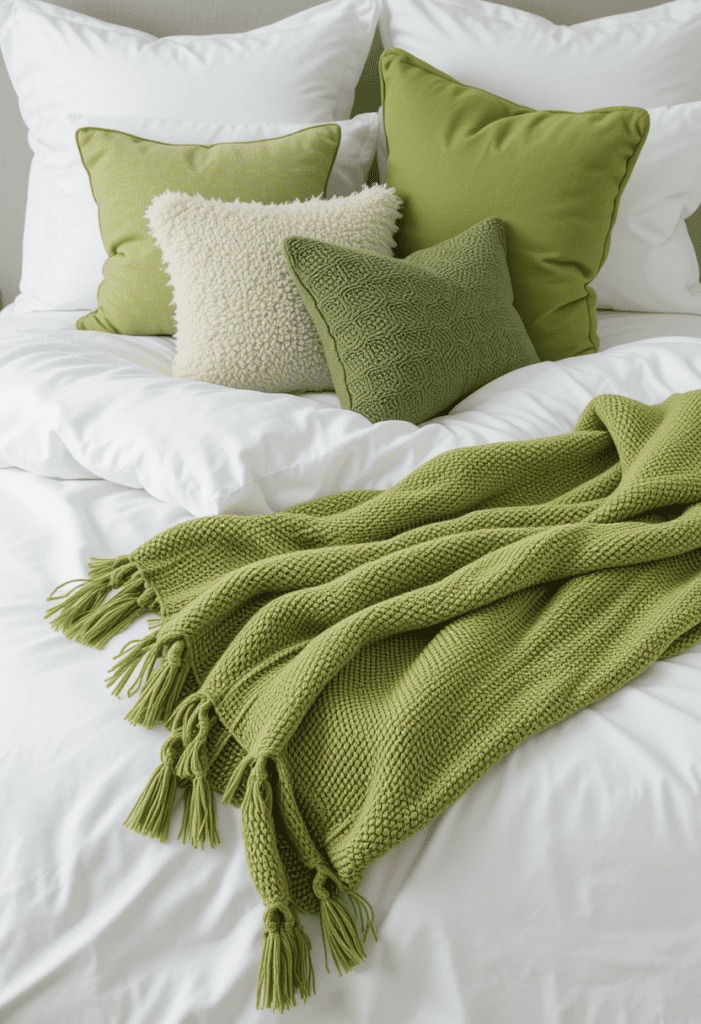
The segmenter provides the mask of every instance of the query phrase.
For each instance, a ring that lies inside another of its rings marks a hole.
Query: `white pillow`
[[[208,145],[225,142],[250,141],[286,135],[309,126],[300,124],[223,124],[160,119],[99,117],[82,115],[69,115],[56,124],[54,133],[52,188],[42,191],[40,208],[36,203],[32,208],[35,214],[40,210],[42,219],[51,230],[41,232],[45,240],[34,261],[38,283],[34,294],[22,294],[15,300],[14,311],[19,312],[36,310],[40,295],[43,309],[90,309],[95,306],[98,287],[102,281],[106,254],[99,227],[98,211],[75,139],[77,128],[88,126],[122,131],[159,142]],[[350,120],[337,122],[341,129],[341,140],[327,188],[327,195],[349,195],[363,186],[376,151],[380,115],[366,112]]]
[[[145,212],[151,235],[159,246],[173,291],[177,333],[172,375],[247,390],[267,392],[314,392],[335,390],[318,335],[285,262],[282,246],[285,237],[299,235],[391,257],[401,201],[393,189],[376,184],[350,196],[272,204],[211,199],[169,191],[155,198]]]
[[[612,15],[565,26],[526,11],[485,0],[380,0],[379,28],[384,48],[400,47],[463,82],[536,109],[584,110],[615,105],[631,105],[649,108],[701,100],[701,3],[697,0],[676,0],[659,6]]]
[[[678,0],[659,6],[562,26],[523,10],[481,0],[381,0],[380,31],[384,48],[401,47],[463,82],[537,109],[585,110],[614,105],[640,106],[650,110],[651,130],[623,195],[607,261],[593,284],[599,307],[656,312],[701,313],[698,260],[684,221],[700,205],[692,148],[700,149],[696,115],[678,105],[701,101],[701,3],[697,0]],[[378,148],[380,181],[386,178],[386,140],[381,129]],[[653,108],[670,108],[666,113]]]
[[[55,218],[57,198],[70,194],[71,184],[63,180],[75,153],[67,150],[66,115],[80,111],[93,121],[98,117],[138,117],[227,124],[306,125],[349,119],[356,85],[371,46],[377,19],[376,0],[332,0],[267,26],[241,33],[157,38],[147,33],[112,24],[38,0],[7,0],[0,4],[0,46],[28,130],[29,142],[34,154],[30,171],[20,293],[15,312],[60,308],[91,308],[95,297],[77,302],[76,276],[65,271],[80,243],[73,243],[70,223]]]
[[[650,131],[621,199],[606,262],[591,284],[597,295],[597,307],[633,311],[701,314],[701,287],[698,261],[685,221],[701,204],[701,106],[699,102],[649,109]]]

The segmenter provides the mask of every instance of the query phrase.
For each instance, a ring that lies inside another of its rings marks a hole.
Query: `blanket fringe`
[[[179,700],[190,670],[190,663],[184,641],[178,640],[168,645],[167,655],[154,646],[148,653],[141,671],[129,693],[136,685],[142,688],[138,699],[125,717],[134,725],[142,725],[150,729],[160,721],[165,722],[170,719]],[[155,662],[160,654],[161,664],[155,669]],[[152,640],[148,636],[145,640]]]
[[[242,808],[242,820],[244,841],[251,874],[266,907],[264,917],[263,950],[258,980],[257,1007],[282,1011],[295,1005],[295,991],[305,1000],[312,991],[316,991],[310,955],[311,943],[297,919],[290,892],[290,884],[279,851],[273,810],[275,806],[304,863],[315,870],[312,886],[320,907],[320,918],[326,968],[329,972],[328,950],[339,973],[352,970],[366,958],[363,943],[371,929],[376,940],[372,907],[362,896],[349,890],[326,864],[314,845],[286,784],[279,784],[286,771],[279,765],[275,790],[268,773],[268,763],[276,761],[272,756],[248,754],[236,767],[226,792],[232,800],[248,769]],[[350,905],[358,921],[349,912],[346,902]]]
[[[152,774],[145,788],[124,824],[137,833],[167,841],[177,785],[186,786],[182,826],[179,835],[183,842],[190,841],[193,846],[203,848],[206,840],[213,848],[221,842],[216,827],[216,812],[213,786],[207,776],[209,761],[206,747],[209,730],[215,714],[211,701],[199,691],[182,701],[168,724],[173,733],[164,743],[161,752],[161,763]]]
[[[176,773],[180,779],[191,783],[186,790],[182,824],[179,836],[183,842],[190,841],[193,846],[203,849],[206,840],[213,848],[221,842],[216,826],[216,812],[213,787],[208,777],[209,759],[207,752],[207,740],[210,727],[216,716],[211,700],[199,691],[182,701],[168,723],[169,727],[182,738],[183,750],[176,766]]]
[[[283,908],[269,908],[264,913],[263,947],[257,987],[256,1009],[268,1008],[282,1012],[297,1004],[294,992],[298,992],[304,1003],[311,994],[316,992],[314,972],[311,957],[311,941],[297,919],[296,913],[290,905]]]
[[[115,636],[127,628],[146,611],[160,610],[155,591],[147,586],[137,565],[131,562],[129,555],[112,559],[90,558],[87,579],[73,580],[54,589],[48,601],[62,601],[48,610],[44,618],[51,620],[52,628],[85,645],[101,649]],[[72,583],[79,584],[67,593],[58,593]],[[111,597],[107,596],[114,590],[118,592]]]
[[[320,898],[320,913],[322,937],[324,945],[325,966],[328,973],[327,944],[339,975],[344,971],[349,972],[367,958],[363,943],[367,938],[368,930],[372,930],[375,941],[377,937],[374,925],[374,916],[371,906],[361,895],[343,889],[333,894],[328,893]],[[360,926],[363,931],[362,941],[358,932],[358,928],[345,905],[343,896],[349,899],[360,920]]]
[[[163,844],[168,840],[169,828],[173,810],[177,786],[176,765],[182,751],[182,742],[180,736],[171,736],[165,743],[161,751],[161,763],[153,772],[146,787],[124,823],[125,826],[142,835],[159,839]]]
[[[141,660],[146,656],[143,666],[137,677],[127,691],[127,695],[131,696],[140,689],[143,679],[152,669],[158,654],[156,647],[158,636],[153,632],[142,638],[129,641],[114,659],[115,665],[108,675],[106,684],[112,691],[115,696],[120,696],[126,684]]]

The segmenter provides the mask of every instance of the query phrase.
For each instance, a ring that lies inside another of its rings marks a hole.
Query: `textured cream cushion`
[[[161,250],[174,295],[177,351],[172,370],[173,376],[201,380],[236,388],[269,392],[310,392],[335,390],[318,335],[284,260],[282,244],[286,236],[297,235],[389,256],[392,252],[401,201],[393,188],[376,184],[346,197],[318,198],[282,204],[218,200],[168,191],[154,198],[146,212],[150,233]]]

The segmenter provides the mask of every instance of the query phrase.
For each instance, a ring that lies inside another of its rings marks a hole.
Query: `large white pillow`
[[[298,235],[391,257],[401,202],[394,189],[375,184],[349,196],[271,204],[211,199],[170,191],[154,198],[145,213],[151,234],[161,251],[172,289],[177,333],[172,375],[240,389],[267,392],[318,392],[335,390],[319,336],[284,260],[283,241],[287,236]]]
[[[379,28],[384,48],[400,47],[463,82],[537,109],[585,110],[614,105],[630,105],[648,108],[701,100],[701,3],[697,0],[677,0],[655,7],[602,17],[565,27],[533,13],[486,0],[380,0]]]
[[[37,294],[21,294],[13,305],[13,313],[40,309],[89,309],[95,307],[97,291],[103,279],[103,266],[107,257],[100,231],[97,206],[91,192],[90,181],[81,160],[75,137],[78,128],[88,126],[116,130],[164,143],[208,145],[225,142],[250,141],[286,135],[309,126],[300,124],[225,124],[150,118],[100,117],[81,114],[68,116],[56,123],[52,181],[41,194],[41,205],[33,204],[31,210],[51,226],[34,262],[41,279]],[[380,116],[376,113],[364,113],[350,120],[336,122],[341,127],[341,140],[327,188],[327,195],[348,195],[360,189],[365,181],[376,151]]]
[[[67,270],[80,243],[73,240],[70,219],[56,216],[63,196],[71,194],[71,184],[63,175],[71,172],[75,142],[67,131],[66,115],[79,112],[94,120],[99,117],[134,117],[244,125],[307,125],[349,119],[356,86],[371,45],[377,19],[376,0],[331,0],[270,25],[242,33],[162,37],[112,24],[37,0],[6,0],[0,4],[0,47],[15,91],[34,155],[30,170],[20,295],[13,308],[17,312],[58,308],[92,308],[94,293],[87,303],[78,278],[83,269]]]
[[[701,314],[701,287],[698,261],[685,221],[701,204],[701,106],[699,102],[649,109],[650,130],[637,162],[622,195],[606,261],[591,285],[597,295],[597,307],[633,311]]]
[[[701,3],[697,0],[676,0],[659,6],[562,26],[523,10],[481,0],[380,0],[380,31],[384,47],[402,47],[462,82],[534,108],[579,111],[614,105],[638,105],[651,111],[650,133],[625,190],[612,236],[609,258],[593,283],[599,307],[656,312],[701,313],[698,260],[684,221],[701,203],[693,151],[701,152],[697,113],[678,105],[701,101]],[[381,180],[385,180],[387,142],[381,129],[378,150]]]

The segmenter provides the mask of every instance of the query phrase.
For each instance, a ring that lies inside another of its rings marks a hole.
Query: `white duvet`
[[[549,435],[570,430],[592,396],[613,391],[653,404],[676,392],[701,388],[701,317],[600,313],[601,353],[522,368],[479,390],[450,413],[418,428],[403,422],[373,424],[341,408],[334,395],[286,396],[232,390],[168,377],[174,344],[168,339],[128,338],[70,330],[76,314],[11,315],[0,315],[0,782],[0,1021],[4,1024],[247,1024],[266,1018],[254,1009],[263,911],[245,864],[237,809],[219,809],[220,848],[198,851],[173,839],[164,845],[133,834],[121,825],[157,761],[165,730],[134,728],[121,720],[131,701],[117,701],[103,686],[112,658],[129,638],[144,635],[144,619],[99,652],[71,643],[44,622],[45,597],[57,583],[84,575],[88,557],[124,554],[160,531],[193,515],[266,513],[336,490],[389,487],[427,459],[456,446]],[[674,659],[657,664],[616,694],[529,741],[496,766],[434,824],[370,867],[360,890],[375,908],[379,942],[368,941],[366,963],[344,978],[325,973],[319,929],[309,924],[318,993],[289,1012],[289,1021],[346,1024],[699,1024],[701,1014],[701,645]]]

